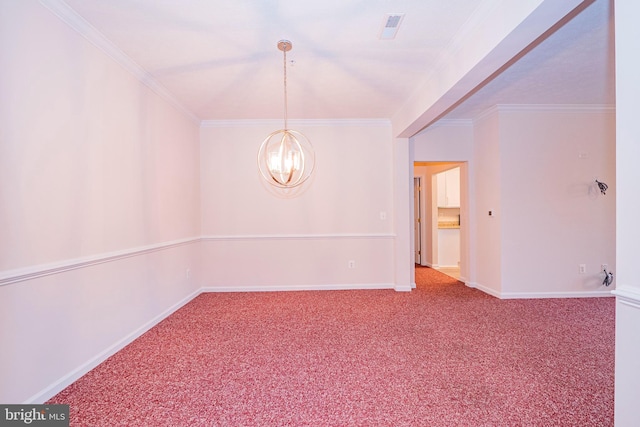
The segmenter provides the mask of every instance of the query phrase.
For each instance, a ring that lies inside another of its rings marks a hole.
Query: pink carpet
[[[71,426],[534,426],[613,426],[614,385],[614,299],[608,298],[547,300],[497,300],[431,269],[417,268],[418,289],[406,294],[389,290],[203,294],[47,402],[70,404]]]

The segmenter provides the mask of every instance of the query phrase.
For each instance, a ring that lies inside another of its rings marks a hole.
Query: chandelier
[[[284,128],[271,133],[263,142],[258,153],[258,167],[263,178],[270,184],[280,188],[289,188],[296,187],[304,183],[311,175],[315,166],[315,155],[312,145],[306,136],[299,132],[288,128],[287,79],[287,68],[286,53],[293,48],[291,42],[287,40],[280,40],[276,46],[283,52],[284,74]]]

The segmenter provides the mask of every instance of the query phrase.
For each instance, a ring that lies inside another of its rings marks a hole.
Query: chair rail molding
[[[201,241],[199,237],[188,238],[149,245],[84,257],[64,260],[58,262],[36,265],[24,268],[9,270],[0,272],[0,286],[3,286],[15,283],[64,272],[88,267],[99,264],[110,262],[163,250],[193,243]]]

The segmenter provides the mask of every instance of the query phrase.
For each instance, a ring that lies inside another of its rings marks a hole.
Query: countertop
[[[460,224],[456,221],[439,221],[438,224],[438,229],[458,229],[460,228]]]

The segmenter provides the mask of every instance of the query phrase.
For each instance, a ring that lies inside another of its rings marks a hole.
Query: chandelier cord
[[[270,184],[280,188],[287,189],[296,187],[307,181],[311,176],[315,167],[315,153],[309,139],[298,131],[288,129],[288,107],[287,52],[293,48],[290,40],[280,40],[276,46],[283,52],[283,92],[284,128],[271,133],[262,143],[258,152],[258,169],[263,178]]]
[[[284,130],[288,130],[288,112],[287,89],[287,75],[286,56],[287,48],[283,49],[283,55],[284,61],[283,59],[284,77]]]

